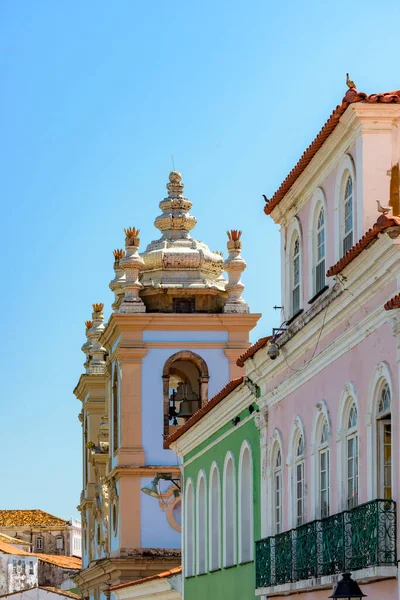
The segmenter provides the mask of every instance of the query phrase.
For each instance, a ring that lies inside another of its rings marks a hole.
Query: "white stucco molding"
[[[253,459],[252,448],[248,440],[246,438],[242,443],[240,450],[238,465],[238,549],[239,547],[238,559],[240,564],[244,560],[242,556],[243,549],[242,544],[242,534],[243,524],[241,519],[242,507],[242,493],[248,493],[252,494],[254,484],[253,467]],[[250,490],[245,489],[243,486],[243,456],[247,450],[249,454],[250,466],[250,473],[251,481]],[[252,537],[252,540],[250,546],[250,560],[253,560],[253,552],[254,540],[253,536],[254,526],[254,505],[252,501],[249,503],[250,513],[249,517]]]

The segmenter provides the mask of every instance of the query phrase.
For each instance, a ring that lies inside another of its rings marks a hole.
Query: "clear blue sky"
[[[0,122],[1,276],[0,316],[3,339],[1,364],[1,418],[0,508],[42,508],[63,517],[75,516],[81,488],[81,428],[77,418],[81,405],[71,393],[83,368],[84,320],[90,317],[92,302],[105,301],[108,316],[112,296],[107,286],[112,276],[112,249],[123,245],[123,228],[132,224],[141,229],[142,246],[158,236],[153,224],[171,167],[172,152],[199,222],[193,234],[214,249],[225,250],[227,228],[243,229],[243,255],[249,264],[244,276],[245,296],[253,311],[264,313],[253,340],[280,324],[271,306],[280,302],[278,229],[263,212],[262,192],[271,196],[345,93],[345,74],[348,70],[360,89],[370,93],[400,88],[398,29],[400,10],[399,0],[373,1],[298,2],[215,0],[190,1],[142,0],[28,1],[2,0],[0,7]]]

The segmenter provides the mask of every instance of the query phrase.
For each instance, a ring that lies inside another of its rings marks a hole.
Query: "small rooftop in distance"
[[[0,527],[38,526],[63,526],[68,525],[69,521],[55,516],[39,509],[32,509],[30,510],[0,510]]]

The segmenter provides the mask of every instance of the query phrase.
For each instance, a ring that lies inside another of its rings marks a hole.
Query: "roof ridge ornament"
[[[104,304],[102,303],[94,303],[93,306],[92,321],[87,322],[93,324],[87,332],[88,339],[91,344],[88,365],[86,370],[87,374],[104,374],[106,366],[105,359],[106,350],[101,344],[100,339],[105,329],[103,312]]]
[[[124,296],[123,285],[126,279],[123,267],[120,266],[120,260],[125,257],[125,252],[122,248],[113,250],[114,262],[114,266],[113,264],[115,274],[114,278],[109,282],[109,287],[114,293],[114,301],[112,304],[112,308],[115,313],[118,309]]]
[[[188,213],[193,204],[183,195],[184,186],[181,173],[177,171],[172,171],[169,175],[169,182],[166,186],[168,193],[168,197],[163,199],[158,206],[164,213],[156,218],[154,224],[162,232],[162,240],[192,239],[189,233],[195,226],[198,219]]]

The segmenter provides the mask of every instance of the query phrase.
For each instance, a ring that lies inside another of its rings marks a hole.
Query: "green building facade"
[[[201,419],[197,416],[185,425],[184,432],[177,435],[170,445],[183,459],[183,470],[182,487],[184,513],[183,524],[183,579],[184,597],[193,600],[223,597],[244,600],[255,598],[254,541],[260,538],[260,441],[255,419],[258,413],[254,395],[241,378],[232,382],[203,408]]]

